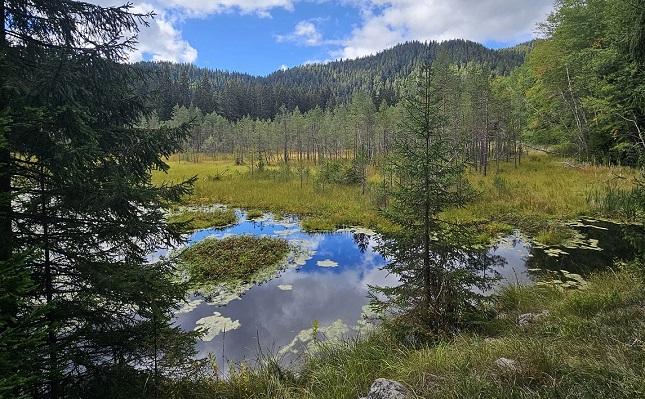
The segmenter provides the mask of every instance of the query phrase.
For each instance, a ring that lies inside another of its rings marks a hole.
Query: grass
[[[550,243],[555,243],[568,237],[572,233],[556,221],[573,219],[583,216],[599,216],[603,214],[594,193],[603,192],[609,184],[617,190],[630,189],[638,172],[624,167],[574,166],[562,159],[538,152],[525,157],[517,168],[511,163],[500,162],[498,169],[494,163],[487,177],[472,171],[467,175],[473,186],[479,193],[475,201],[462,208],[447,210],[446,217],[457,221],[495,223],[488,229],[491,234],[507,231],[511,228],[520,228],[527,234]],[[188,204],[201,205],[221,204],[248,209],[301,216],[304,228],[309,231],[327,231],[342,227],[356,225],[372,228],[387,227],[387,223],[379,213],[375,204],[381,199],[375,187],[383,180],[375,170],[369,170],[367,191],[363,193],[361,187],[346,185],[321,185],[316,182],[316,165],[307,165],[309,173],[301,180],[296,168],[272,166],[260,173],[256,170],[252,176],[248,167],[235,165],[229,160],[204,160],[200,163],[171,161],[168,175],[157,173],[153,176],[156,183],[167,181],[182,181],[197,174],[198,178],[193,194],[184,199]]]
[[[584,290],[565,290],[547,286],[509,286],[502,290],[494,303],[498,317],[483,325],[479,332],[462,332],[453,339],[414,347],[393,338],[383,329],[364,339],[347,341],[339,346],[321,343],[318,351],[308,354],[297,374],[270,361],[254,371],[245,366],[238,367],[226,378],[209,378],[181,384],[187,384],[178,397],[229,398],[355,398],[365,396],[373,379],[382,377],[396,380],[404,384],[413,394],[412,398],[556,398],[645,398],[645,347],[642,341],[645,336],[645,293],[642,281],[626,271],[609,272],[592,276]],[[548,315],[526,327],[518,327],[514,321],[521,313],[548,310]],[[518,366],[515,370],[505,370],[496,365],[496,360],[502,357],[515,360]]]
[[[286,240],[272,237],[256,237],[249,235],[241,235],[221,239],[209,238],[200,241],[185,249],[181,255],[181,260],[186,266],[191,277],[199,283],[211,282],[216,283],[227,281],[250,281],[254,275],[261,271],[274,268],[281,264],[290,251],[290,247]]]
[[[205,211],[191,210],[185,210],[171,214],[168,218],[168,223],[185,223],[190,230],[196,230],[210,228],[223,228],[235,224],[237,221],[237,217],[233,209],[216,209]]]
[[[262,173],[256,171],[252,176],[248,167],[234,166],[228,161],[218,161],[206,160],[200,163],[179,162],[171,161],[169,174],[155,173],[153,177],[155,183],[166,181],[180,182],[196,175],[198,179],[192,195],[184,199],[190,205],[201,205],[222,204],[236,207],[270,212],[286,215],[293,214],[309,220],[306,225],[311,231],[330,230],[341,227],[358,225],[366,227],[375,227],[384,222],[373,205],[371,196],[362,194],[360,187],[345,185],[331,185],[321,186],[316,183],[314,171],[301,181],[295,167],[289,171],[276,167],[268,168]]]

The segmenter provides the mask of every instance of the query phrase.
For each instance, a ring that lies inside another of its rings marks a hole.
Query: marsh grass
[[[256,363],[258,367],[237,366],[226,378],[204,372],[192,378],[174,380],[171,386],[174,398],[355,398],[365,396],[373,380],[382,377],[398,380],[410,389],[414,397],[440,398],[640,398],[645,397],[645,288],[642,282],[627,271],[617,269],[592,276],[582,289],[570,289],[552,284],[527,286],[513,285],[503,288],[492,303],[497,317],[482,324],[477,331],[462,331],[452,339],[413,346],[379,329],[369,336],[335,345],[320,343],[317,351],[306,354],[302,364],[292,370],[268,358]],[[636,172],[618,167],[571,166],[560,159],[539,153],[523,159],[521,167],[501,163],[498,171],[485,176],[471,173],[469,179],[481,195],[467,207],[449,210],[445,217],[486,226],[482,229],[492,236],[508,232],[512,228],[520,228],[543,241],[553,243],[567,238],[570,233],[557,221],[602,213],[590,198],[609,184],[621,190],[631,190]],[[300,215],[309,229],[331,229],[352,223],[369,227],[383,224],[373,203],[376,194],[370,191],[362,196],[360,187],[341,185],[315,185],[316,168],[311,165],[307,180],[301,181],[294,172],[284,167],[266,170],[251,176],[248,170],[222,161],[193,164],[182,161],[181,165],[173,163],[169,176],[155,175],[156,182],[200,174],[194,193],[185,201],[195,204],[221,203],[244,208]],[[519,314],[547,310],[549,315],[522,329],[515,323]],[[501,357],[517,360],[518,369],[502,370],[494,362]],[[367,179],[373,185],[380,184],[383,179],[373,172]]]
[[[602,215],[603,211],[598,205],[608,183],[616,190],[631,190],[637,171],[623,167],[606,167],[583,165],[572,165],[563,159],[540,153],[532,153],[516,168],[513,163],[502,162],[486,176],[470,171],[467,176],[479,194],[473,202],[462,208],[447,210],[445,218],[462,222],[479,222],[493,225],[486,229],[491,237],[518,227],[525,233],[549,244],[555,244],[570,237],[571,231],[556,222],[586,216]],[[184,201],[194,205],[209,205],[217,203],[243,208],[276,213],[282,215],[297,215],[303,219],[303,228],[308,231],[327,231],[342,227],[358,225],[371,228],[389,228],[377,208],[385,204],[379,186],[388,184],[388,178],[379,175],[375,168],[368,168],[368,188],[364,194],[359,185],[319,184],[316,165],[306,164],[308,175],[301,180],[297,167],[285,165],[268,166],[261,172],[255,171],[252,175],[249,166],[237,166],[230,160],[204,160],[199,163],[171,161],[169,174],[154,173],[154,181],[159,184],[164,181],[180,181],[198,175],[193,194]]]
[[[185,391],[181,397],[244,398],[355,398],[365,396],[374,379],[382,377],[399,381],[409,388],[415,398],[556,398],[640,398],[645,396],[645,347],[642,342],[645,332],[645,296],[642,282],[624,270],[592,276],[584,290],[564,290],[546,286],[509,286],[501,291],[495,302],[498,318],[489,321],[478,333],[464,331],[452,339],[412,347],[380,330],[362,339],[349,340],[339,345],[320,344],[318,350],[307,355],[303,365],[295,373],[275,363],[255,370],[238,369],[232,377],[200,382],[201,396],[194,394],[199,390]],[[549,310],[549,315],[525,327],[518,327],[515,321],[521,313]],[[494,362],[501,357],[516,360],[518,368],[505,371]]]
[[[221,239],[209,238],[200,241],[185,249],[181,254],[181,262],[186,265],[190,276],[198,283],[236,281],[250,281],[257,272],[264,270],[274,268],[281,264],[291,250],[288,243],[285,239],[270,237],[257,237],[249,235],[239,235]]]
[[[172,224],[177,223],[185,224],[189,230],[195,230],[213,228],[224,228],[232,225],[237,222],[237,217],[233,209],[214,209],[210,210],[182,210],[178,212],[170,214],[167,221]]]
[[[305,219],[312,219],[305,223],[304,228],[312,231],[329,230],[342,227],[359,225],[367,227],[375,227],[383,221],[372,204],[371,193],[362,194],[360,186],[346,185],[328,185],[322,186],[316,183],[315,171],[312,164],[309,168],[313,171],[301,181],[297,168],[267,167],[263,173],[255,172],[252,176],[247,167],[234,166],[224,161],[206,161],[196,164],[183,161],[180,163],[170,162],[171,167],[168,174],[156,173],[153,180],[157,183],[168,181],[178,181],[197,175],[198,179],[195,185],[193,194],[184,199],[186,203],[197,205],[223,204],[242,208],[258,210],[285,215],[297,215]]]

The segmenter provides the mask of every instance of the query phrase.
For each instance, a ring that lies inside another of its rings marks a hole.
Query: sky
[[[129,0],[135,12],[155,12],[155,18],[139,31],[137,50],[129,54],[130,61],[153,60],[192,63],[200,67],[246,73],[256,76],[264,76],[276,71],[311,63],[319,63],[372,55],[406,41],[440,41],[452,39],[466,39],[481,43],[491,48],[508,47],[534,38],[537,23],[545,20],[553,8],[552,0]],[[122,5],[126,0],[85,0],[105,6]]]

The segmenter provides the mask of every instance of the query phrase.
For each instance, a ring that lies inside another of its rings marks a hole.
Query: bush
[[[618,164],[626,166],[638,166],[641,161],[643,155],[641,149],[637,146],[631,143],[622,142],[616,145],[609,150],[609,159],[611,163]]]
[[[324,164],[322,166],[318,175],[318,182],[322,184],[341,184],[350,185],[361,184],[364,178],[357,163],[353,162],[351,166],[347,166],[341,161],[336,160],[334,161],[328,161]]]

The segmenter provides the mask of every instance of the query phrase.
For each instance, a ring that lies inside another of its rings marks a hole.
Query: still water
[[[248,284],[235,293],[207,298],[197,295],[191,296],[187,304],[177,312],[176,322],[187,330],[203,327],[207,332],[197,346],[198,357],[212,356],[221,371],[228,369],[230,361],[235,364],[245,361],[252,365],[264,355],[275,356],[283,363],[293,362],[315,340],[333,340],[347,338],[361,334],[371,327],[365,319],[369,314],[367,293],[369,285],[387,286],[397,283],[396,278],[379,269],[386,262],[374,249],[375,241],[371,233],[363,230],[347,230],[323,234],[307,234],[301,230],[296,220],[275,220],[269,217],[256,221],[245,220],[243,213],[238,213],[242,222],[225,230],[204,230],[193,233],[188,244],[210,237],[223,237],[240,234],[266,235],[285,238],[300,249],[284,270],[258,284]],[[490,249],[490,254],[503,258],[503,265],[496,268],[502,279],[500,284],[530,283],[536,274],[534,268],[542,264],[548,269],[582,272],[608,266],[618,254],[600,250],[599,239],[587,237],[588,232],[616,236],[606,227],[579,222],[578,231],[585,231],[572,246],[556,248],[542,248],[532,245],[518,232],[502,239]]]

